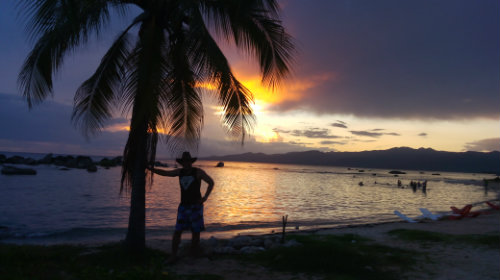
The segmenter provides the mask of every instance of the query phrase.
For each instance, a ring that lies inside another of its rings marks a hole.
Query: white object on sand
[[[418,222],[414,220],[403,214],[397,210],[395,210],[394,213],[395,214],[404,220],[410,223],[416,223]]]
[[[441,215],[437,214],[432,214],[428,209],[424,208],[419,208],[419,209],[422,213],[425,218],[428,218],[435,221],[439,219],[440,217],[441,219]]]

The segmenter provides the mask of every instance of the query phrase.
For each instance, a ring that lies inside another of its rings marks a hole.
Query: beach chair
[[[442,216],[438,214],[432,214],[428,209],[424,208],[419,208],[419,209],[422,213],[424,218],[427,218],[432,220],[435,221],[439,220]]]
[[[401,213],[400,211],[396,210],[394,212],[395,216],[396,215],[407,222],[412,223],[416,223],[419,222]]]
[[[454,206],[450,207],[453,212],[453,214],[449,216],[449,219],[456,220],[461,219],[465,217],[476,217],[482,212],[477,211],[471,212],[472,206],[473,205],[469,204],[460,209],[459,209],[455,207]]]
[[[500,210],[500,206],[492,203],[493,202],[486,201],[485,203],[491,208],[495,210]]]

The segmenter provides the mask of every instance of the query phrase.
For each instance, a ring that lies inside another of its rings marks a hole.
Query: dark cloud
[[[255,139],[248,139],[243,146],[238,141],[232,142],[221,140],[202,138],[200,144],[198,155],[204,157],[204,156],[219,155],[227,155],[244,153],[249,152],[259,152],[268,154],[272,154],[312,150],[304,145],[307,143],[297,142],[274,142],[264,143],[255,141]],[[313,148],[316,150],[331,151],[329,148]]]
[[[483,152],[496,151],[500,151],[500,138],[491,138],[487,139],[484,139],[472,142],[467,143],[465,146],[465,150],[468,151],[476,151]]]
[[[362,136],[377,138],[383,135],[383,133],[374,132],[366,131],[350,131],[353,135]]]
[[[67,105],[61,104],[51,101],[43,102],[29,111],[26,102],[18,95],[0,94],[0,144],[3,149],[22,151],[65,153],[78,153],[96,155],[121,154],[123,150],[127,137],[128,131],[110,132],[104,131],[87,141],[81,133],[70,122],[72,107]],[[121,123],[123,119],[110,120],[110,123]]]
[[[278,128],[273,128],[273,132],[280,133],[282,133],[287,134],[291,132],[290,130],[285,130]]]
[[[348,128],[344,122],[337,121],[336,123],[332,123],[331,126],[335,127],[344,128]]]
[[[428,135],[428,134],[423,132],[423,133],[418,134],[418,136],[425,137],[429,136]]]
[[[363,0],[359,1],[315,1],[313,6],[307,1],[289,0],[284,8],[284,21],[300,43],[302,51],[296,71],[298,78],[335,72],[336,78],[317,85],[307,91],[303,99],[285,102],[273,107],[277,110],[303,109],[320,113],[351,114],[364,117],[439,119],[457,119],[481,117],[498,119],[500,115],[498,108],[500,101],[500,51],[500,1],[443,0],[401,1],[394,0],[380,1]]]
[[[347,144],[344,142],[334,141],[324,140],[326,141],[321,141],[320,144],[325,145],[343,145]]]
[[[291,131],[291,135],[299,137],[315,138],[322,139],[330,139],[341,138],[340,136],[332,135],[329,134],[329,130],[328,129],[314,128],[309,128],[311,129],[301,130],[295,130]]]
[[[382,131],[386,129],[375,128],[377,129],[373,129],[370,131]]]
[[[381,136],[385,135],[396,136],[400,136],[400,134],[398,133],[390,132],[384,133],[386,132],[372,132],[375,131],[379,131],[384,129],[373,129],[375,130],[367,131],[350,131],[353,135],[370,137],[375,138],[381,137]]]

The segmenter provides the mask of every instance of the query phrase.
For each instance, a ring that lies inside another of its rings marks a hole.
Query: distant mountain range
[[[452,152],[438,151],[428,148],[423,148],[415,149],[404,147],[399,147],[386,150],[380,150],[357,152],[323,152],[317,151],[293,152],[282,154],[247,153],[234,155],[205,157],[204,160],[253,162],[270,163],[311,165],[320,165],[350,167],[369,168],[394,169],[438,171],[480,173],[489,173],[500,174],[500,152],[497,151],[485,153],[481,152]]]

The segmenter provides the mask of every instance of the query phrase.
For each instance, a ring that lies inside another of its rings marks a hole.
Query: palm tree
[[[28,18],[27,29],[36,43],[26,59],[19,76],[20,88],[30,108],[53,93],[53,76],[60,68],[66,55],[85,45],[92,36],[102,34],[102,30],[108,26],[113,11],[124,17],[128,8],[135,4],[142,11],[118,36],[104,56],[94,74],[80,86],[75,95],[72,121],[88,137],[100,132],[117,107],[131,114],[130,130],[123,156],[121,191],[131,192],[131,203],[128,230],[125,242],[129,248],[141,251],[145,246],[145,190],[149,166],[154,164],[159,131],[164,132],[166,145],[176,152],[184,144],[196,144],[199,139],[203,120],[203,111],[200,84],[208,83],[216,87],[216,95],[223,109],[222,123],[231,135],[240,135],[242,140],[252,127],[254,118],[251,106],[253,99],[252,93],[240,83],[231,70],[227,60],[211,33],[215,33],[219,39],[231,42],[259,61],[263,82],[271,87],[277,86],[289,72],[294,48],[291,37],[286,33],[279,19],[279,8],[276,0],[26,0],[20,7]],[[129,34],[137,29],[138,35]]]

